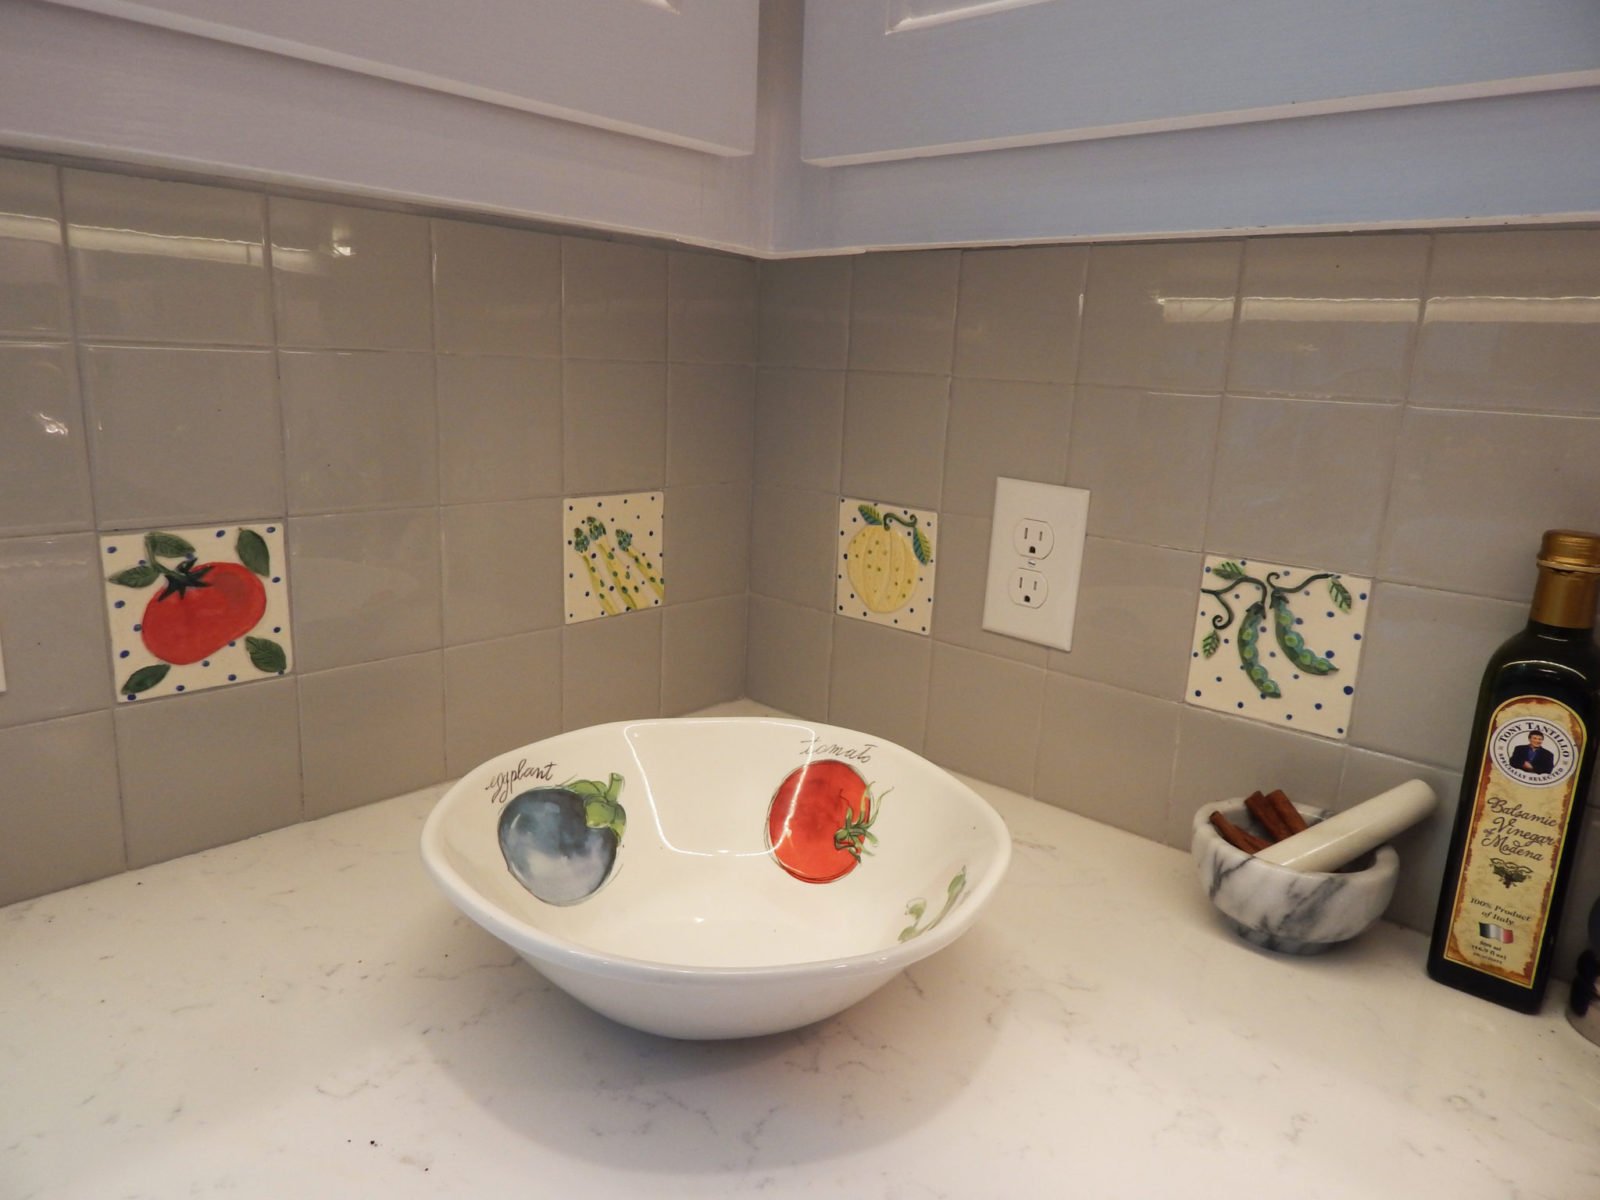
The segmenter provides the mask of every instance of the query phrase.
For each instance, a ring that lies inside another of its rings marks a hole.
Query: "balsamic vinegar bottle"
[[[1576,845],[1595,758],[1595,723],[1600,711],[1600,654],[1594,639],[1596,598],[1600,587],[1600,534],[1553,529],[1544,533],[1537,561],[1538,577],[1528,625],[1493,653],[1483,677],[1427,962],[1428,974],[1437,981],[1522,1012],[1538,1012],[1553,963],[1557,923],[1574,864]]]

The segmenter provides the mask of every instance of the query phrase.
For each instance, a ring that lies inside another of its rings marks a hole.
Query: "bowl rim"
[[[618,732],[642,726],[698,724],[759,725],[799,725],[820,733],[834,731],[862,736],[858,730],[800,718],[767,716],[729,716],[721,717],[662,717],[604,723],[559,733],[492,756],[459,777],[434,804],[424,824],[420,847],[424,866],[442,892],[470,919],[517,951],[551,965],[605,978],[683,983],[744,979],[778,981],[813,976],[844,976],[907,966],[954,942],[974,924],[1009,869],[1013,846],[1009,827],[991,805],[970,785],[926,758],[889,739],[873,736],[875,744],[909,756],[914,762],[942,775],[970,801],[978,820],[995,841],[997,850],[994,867],[947,917],[921,935],[885,948],[846,956],[753,966],[694,966],[600,952],[544,931],[491,903],[448,862],[443,848],[444,827],[454,808],[466,801],[465,777],[491,762],[527,753],[538,746],[573,735]]]

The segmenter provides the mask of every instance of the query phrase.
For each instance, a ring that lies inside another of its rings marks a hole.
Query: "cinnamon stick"
[[[1291,835],[1308,829],[1308,823],[1282,790],[1275,790],[1267,794],[1265,798],[1288,828]]]
[[[1289,836],[1292,832],[1289,826],[1277,809],[1261,792],[1255,791],[1244,801],[1249,812],[1266,832],[1268,843],[1279,841]]]
[[[1253,854],[1265,848],[1269,843],[1262,839],[1235,825],[1216,811],[1209,815],[1209,821],[1221,837],[1232,845],[1248,854]]]

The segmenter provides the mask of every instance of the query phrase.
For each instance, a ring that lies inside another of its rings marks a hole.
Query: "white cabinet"
[[[1458,100],[1600,84],[1600,5],[1590,0],[1403,0],[1378,5],[1365,0],[882,0],[806,0],[801,153],[806,162],[835,165]]]
[[[748,154],[754,149],[757,4],[719,0],[346,0],[47,0],[54,3],[559,118],[719,154]]]

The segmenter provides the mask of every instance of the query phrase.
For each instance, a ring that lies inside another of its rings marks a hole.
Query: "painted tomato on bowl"
[[[872,830],[880,806],[869,785],[852,766],[838,759],[814,760],[795,769],[778,785],[767,814],[767,843],[774,860],[792,876],[805,882],[826,883],[840,879],[854,869],[878,841]]]

